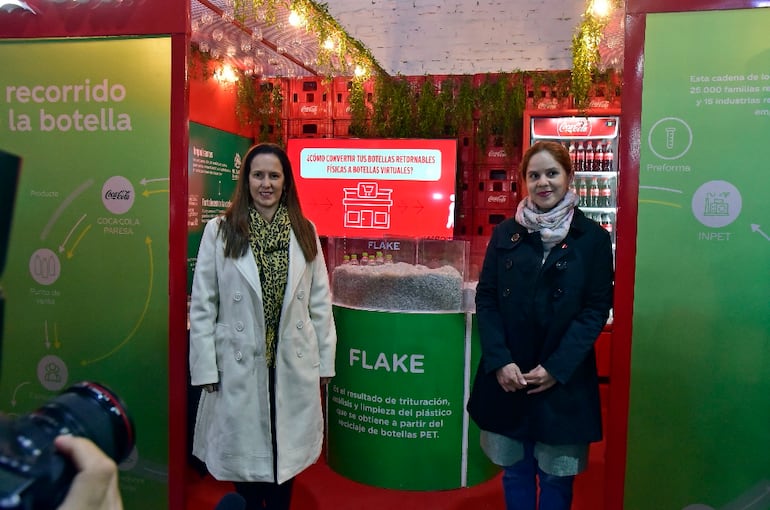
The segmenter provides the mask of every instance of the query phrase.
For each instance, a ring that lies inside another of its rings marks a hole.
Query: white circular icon
[[[37,375],[42,386],[51,391],[59,391],[67,384],[68,378],[68,368],[62,359],[54,355],[47,355],[40,360],[37,366]]]
[[[723,227],[730,224],[739,216],[742,206],[741,194],[735,186],[728,182],[720,180],[706,182],[700,186],[693,195],[691,205],[694,216],[704,225],[714,228]]]
[[[648,145],[650,149],[658,158],[666,160],[673,160],[681,157],[688,152],[693,140],[693,134],[691,128],[684,120],[674,117],[667,117],[659,120],[652,126],[648,134]]]
[[[104,183],[102,190],[102,200],[106,209],[115,214],[122,214],[130,210],[134,202],[135,194],[133,186],[129,180],[121,176],[113,176]]]
[[[43,248],[35,251],[32,255],[29,262],[29,268],[32,278],[38,283],[42,285],[49,285],[55,282],[59,277],[61,269],[60,261],[56,253],[49,249]]]

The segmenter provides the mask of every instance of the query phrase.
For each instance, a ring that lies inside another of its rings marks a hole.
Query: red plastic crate
[[[350,129],[352,121],[348,118],[331,118],[332,133],[332,137],[336,138],[340,138],[351,137]]]
[[[478,151],[476,151],[475,163],[482,165],[503,165],[513,168],[518,165],[519,159],[518,151],[514,151],[514,154],[508,154],[504,146],[503,136],[493,135],[489,137],[484,150],[480,145]]]
[[[518,201],[518,196],[516,182],[508,180],[477,180],[474,193],[474,208],[502,210],[513,212]]]
[[[473,232],[473,210],[470,208],[456,206],[455,212],[454,235],[455,239],[469,239]]]
[[[507,211],[491,209],[484,209],[474,208],[474,240],[480,238],[488,241],[494,227],[512,215],[513,211]]]
[[[335,77],[332,82],[330,104],[331,102],[331,114],[334,119],[349,119],[351,116],[350,101],[350,94],[353,84],[352,78],[348,77]],[[363,83],[363,87],[365,98],[366,105],[371,105],[373,101],[374,82],[372,78]]]
[[[308,120],[304,119],[290,119],[288,129],[288,134],[290,138],[325,138],[330,136],[329,123],[327,119],[312,119]]]
[[[300,78],[292,80],[290,84],[289,106],[290,118],[294,119],[309,118],[322,118],[329,115],[329,95],[330,89],[329,84],[324,82],[322,78],[314,77],[316,78]]]

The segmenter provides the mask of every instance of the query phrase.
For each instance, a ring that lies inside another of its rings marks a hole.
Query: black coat
[[[476,305],[482,355],[467,407],[470,415],[480,428],[522,440],[532,440],[552,445],[585,443],[602,440],[601,413],[594,343],[607,320],[613,297],[613,259],[610,235],[576,208],[568,236],[552,249],[545,263],[541,265],[544,250],[538,233],[530,233],[513,219],[505,220],[494,229],[486,253],[477,288]],[[558,382],[544,393],[527,395],[526,391],[506,392],[498,384],[495,373],[497,369],[514,361],[524,373],[541,364]]]

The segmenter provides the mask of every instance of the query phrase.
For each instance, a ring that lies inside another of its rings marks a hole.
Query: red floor
[[[484,483],[468,488],[434,492],[399,491],[366,486],[349,480],[333,472],[323,460],[319,461],[296,478],[291,510],[500,510],[504,509],[500,475]],[[592,446],[588,470],[577,477],[573,510],[598,510],[603,508],[604,447],[602,442]],[[213,510],[220,498],[232,490],[231,484],[217,481],[208,476],[202,478],[191,469],[188,474],[187,510]]]

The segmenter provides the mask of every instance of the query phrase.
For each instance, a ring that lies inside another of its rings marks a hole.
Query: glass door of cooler
[[[615,244],[615,231],[617,207],[617,191],[618,173],[617,160],[619,116],[589,116],[587,117],[532,117],[530,124],[530,141],[533,145],[536,141],[549,140],[561,143],[568,149],[575,173],[574,190],[580,198],[579,208],[590,218],[596,221],[612,235],[613,251]]]

